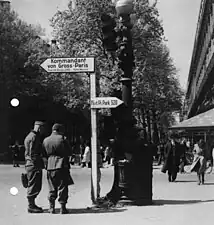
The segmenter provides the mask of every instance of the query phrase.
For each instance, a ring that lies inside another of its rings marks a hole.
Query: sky
[[[171,57],[172,57],[175,65],[178,70],[178,74],[182,89],[186,89],[187,82],[189,70],[194,42],[199,11],[200,5],[201,0],[158,0],[157,6],[163,25],[166,39],[168,40],[166,44],[169,48]],[[34,24],[40,23],[43,28],[46,28],[47,36],[50,37],[51,29],[49,21],[54,14],[58,9],[65,9],[67,6],[68,0],[11,0],[11,5],[14,10],[18,13],[21,18],[29,23]]]

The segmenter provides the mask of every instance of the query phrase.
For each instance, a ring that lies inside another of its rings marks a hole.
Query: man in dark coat
[[[27,197],[28,199],[28,212],[31,213],[39,213],[43,212],[42,208],[37,206],[35,203],[35,199],[40,192],[42,187],[42,169],[44,168],[44,164],[43,157],[45,157],[45,153],[43,148],[42,145],[42,137],[45,133],[45,123],[40,121],[36,121],[34,124],[34,128],[27,136],[24,141],[25,151],[25,167],[27,175],[28,181]]]
[[[185,173],[184,168],[184,167],[186,164],[186,153],[187,149],[186,144],[186,140],[184,137],[180,144],[181,145],[180,150],[180,173]]]
[[[66,208],[66,204],[68,199],[68,188],[70,175],[69,168],[70,170],[69,157],[72,154],[70,145],[64,136],[64,126],[61,124],[54,124],[52,128],[52,134],[44,140],[43,145],[47,153],[48,158],[47,171],[47,177],[49,189],[49,195],[48,197],[50,205],[49,213],[55,213],[55,201],[57,198],[58,193],[59,195],[58,201],[61,205],[60,213],[63,214],[69,213]]]
[[[171,134],[169,139],[165,146],[165,162],[162,169],[162,172],[165,173],[168,171],[168,180],[169,182],[173,182],[176,180],[179,169],[180,158],[181,146],[178,139],[179,137],[175,134]]]
[[[20,147],[18,142],[17,140],[13,146],[11,146],[12,150],[13,163],[13,167],[19,167],[19,155]]]

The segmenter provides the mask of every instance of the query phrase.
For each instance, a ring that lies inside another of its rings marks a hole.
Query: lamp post
[[[124,101],[125,109],[122,123],[125,128],[128,129],[131,125],[132,127],[132,78],[133,74],[134,60],[132,44],[132,37],[131,32],[132,26],[130,16],[131,12],[132,14],[133,6],[133,0],[120,0],[118,1],[117,1],[115,6],[117,13],[117,14],[120,18],[120,28],[119,35],[120,39],[119,50],[119,56],[118,54],[119,61],[118,65],[119,67],[123,72],[121,80],[120,80],[122,84],[122,100]]]
[[[119,120],[117,126],[116,142],[114,147],[115,153],[114,182],[111,190],[104,199],[114,203],[114,204],[123,197],[129,198],[127,200],[132,200],[138,204],[150,204],[152,200],[152,158],[150,154],[149,147],[146,143],[138,138],[133,122],[132,111],[132,79],[133,75],[134,59],[132,43],[132,36],[131,32],[132,26],[130,16],[133,10],[133,0],[119,0],[117,1],[113,0],[119,20],[119,30],[116,35],[119,36],[118,53],[118,66],[123,72],[121,80],[122,86],[122,100],[124,103],[123,107],[120,112]],[[112,27],[108,33],[107,37],[113,37]],[[111,41],[107,46],[111,45]]]

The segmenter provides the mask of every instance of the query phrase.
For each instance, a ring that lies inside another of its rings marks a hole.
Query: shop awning
[[[171,127],[168,129],[174,130],[178,129],[193,130],[199,129],[201,130],[214,129],[214,109],[212,109],[210,110],[205,112],[191,118],[183,121],[178,124]]]

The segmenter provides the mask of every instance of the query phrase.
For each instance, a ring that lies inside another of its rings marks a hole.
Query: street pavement
[[[38,205],[43,207],[46,211],[42,214],[27,214],[26,189],[23,188],[20,181],[20,174],[24,171],[24,167],[14,168],[10,165],[0,165],[0,225],[50,225],[85,224],[89,225],[100,224],[116,224],[131,225],[133,224],[156,225],[199,224],[213,224],[214,218],[214,173],[206,175],[205,185],[197,185],[197,177],[195,173],[189,174],[179,174],[176,183],[168,183],[166,174],[161,173],[160,167],[154,166],[153,175],[153,205],[147,206],[130,206],[118,207],[110,209],[86,209],[91,206],[90,195],[90,169],[86,168],[82,168],[75,166],[71,170],[75,185],[71,186],[69,190],[69,201],[67,205],[70,213],[65,215],[56,214],[52,215],[47,212],[48,208],[48,203],[47,196],[48,190],[46,178],[46,171],[44,171],[43,188],[37,200]],[[110,190],[113,180],[113,167],[101,169],[102,173],[101,192],[102,197]],[[19,191],[17,195],[14,196],[10,194],[10,187],[17,187]],[[58,213],[60,205],[57,202],[56,207]]]

